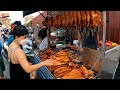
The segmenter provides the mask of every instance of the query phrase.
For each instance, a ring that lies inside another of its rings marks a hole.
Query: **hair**
[[[0,24],[1,25],[2,25],[1,21]]]
[[[44,28],[43,28],[39,31],[38,36],[41,37],[42,41],[46,36],[47,38],[47,30]]]
[[[28,32],[27,28],[23,25],[18,25],[20,26],[15,26],[14,30],[10,33],[10,34],[14,36],[14,37],[16,36],[20,37],[18,36],[23,36],[28,34]]]
[[[12,24],[14,24],[18,25],[16,26],[21,25],[21,21],[16,21]]]

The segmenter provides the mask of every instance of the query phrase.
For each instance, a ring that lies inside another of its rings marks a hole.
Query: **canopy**
[[[36,11],[23,11],[23,17],[25,17],[27,15],[31,14],[35,12],[38,12]]]

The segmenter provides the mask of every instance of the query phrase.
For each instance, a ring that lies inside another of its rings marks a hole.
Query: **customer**
[[[11,25],[11,28],[12,32],[11,30],[10,35],[8,39],[8,47],[14,40],[14,36],[13,38],[14,30],[15,26],[21,25],[21,22],[20,21],[16,21]]]
[[[5,67],[3,59],[1,52],[2,52],[2,44],[0,40],[0,79],[4,79],[4,76],[3,71],[5,71]]]
[[[2,33],[3,35],[2,27],[2,23],[0,21],[0,40],[3,47],[4,40],[3,37]]]
[[[24,52],[21,48],[20,46],[23,45],[25,45],[25,43],[27,40],[28,35],[28,31],[25,26],[21,25],[17,26],[14,28],[15,33],[14,36],[15,40],[11,43],[8,49],[8,56],[10,60],[10,75],[11,79],[30,79],[30,73],[34,71],[39,69],[41,67],[45,65],[53,65],[53,61],[51,60],[46,60],[41,62],[37,64],[31,65],[28,61]]]
[[[43,28],[39,31],[38,36],[39,37],[40,37],[42,41],[39,46],[39,50],[43,50],[48,48],[48,42],[47,33],[47,29],[45,28]]]

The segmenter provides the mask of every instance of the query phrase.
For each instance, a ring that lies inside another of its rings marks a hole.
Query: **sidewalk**
[[[3,58],[5,66],[4,77],[8,79],[10,79],[9,67],[10,65],[8,61],[9,60],[5,60],[7,59],[3,56]]]

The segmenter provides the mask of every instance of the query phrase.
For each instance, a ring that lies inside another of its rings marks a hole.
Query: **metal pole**
[[[50,40],[49,36],[50,30],[50,26],[49,24],[47,28],[47,32],[48,42],[48,46],[50,46]],[[48,16],[48,11],[47,13],[47,18]]]
[[[39,12],[44,18],[46,17],[44,16],[43,15],[43,14]]]
[[[106,39],[109,40],[109,11],[106,11]]]
[[[104,64],[105,56],[105,52],[106,46],[105,48],[106,35],[106,11],[103,11],[103,38],[102,43],[103,41],[102,48],[101,57],[100,62],[101,60],[101,65],[100,70],[98,74],[100,76],[102,68],[103,62]]]

